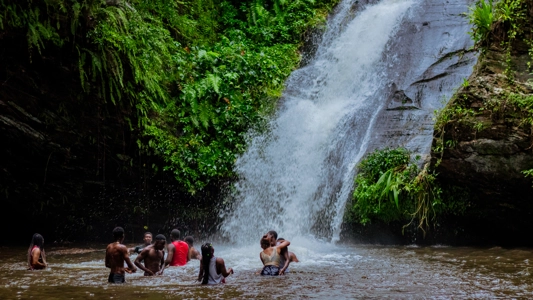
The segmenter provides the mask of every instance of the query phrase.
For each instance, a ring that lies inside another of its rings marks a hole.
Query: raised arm
[[[218,257],[216,259],[216,265],[217,273],[223,275],[223,277],[226,277],[233,273],[233,269],[232,268],[226,269],[224,260],[222,258]]]
[[[282,249],[288,247],[290,244],[290,242],[286,240],[283,240],[282,242],[277,245],[277,249],[278,253],[279,254]]]
[[[285,251],[281,251],[281,255],[283,255],[285,263],[284,264],[280,270],[279,274],[282,275],[284,275],[284,273],[289,266],[290,262],[290,258],[289,251],[287,250]]]
[[[153,276],[154,275],[153,271],[152,271],[147,268],[141,263],[145,258],[148,255],[149,249],[143,249],[139,255],[137,257],[134,262],[135,265],[142,270],[149,274]]]

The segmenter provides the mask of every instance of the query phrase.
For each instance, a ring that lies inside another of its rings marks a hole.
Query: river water
[[[47,248],[49,268],[41,271],[27,271],[25,267],[25,248],[0,248],[0,299],[135,299],[280,298],[288,299],[319,298],[350,299],[356,298],[429,299],[444,299],[533,298],[533,277],[530,262],[533,258],[532,249],[479,248],[436,246],[431,247],[363,245],[335,245],[317,241],[302,240],[291,242],[290,250],[296,253],[301,262],[291,264],[289,275],[269,279],[255,274],[261,267],[259,245],[246,247],[215,246],[215,255],[225,258],[226,266],[234,268],[235,273],[227,278],[227,284],[215,286],[203,286],[196,282],[200,261],[193,261],[183,267],[172,267],[159,277],[143,277],[142,273],[128,274],[124,285],[107,284],[107,277],[109,270],[104,266],[105,244],[81,248]]]

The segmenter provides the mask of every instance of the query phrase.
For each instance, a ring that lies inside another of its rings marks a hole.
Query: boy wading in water
[[[192,236],[188,236],[184,238],[184,241],[188,244],[189,248],[187,261],[189,261],[193,259],[196,259],[201,260],[202,256],[200,255],[199,251],[194,248],[193,243],[194,245],[194,240]]]
[[[162,275],[164,268],[164,249],[166,241],[166,237],[161,234],[156,236],[154,244],[146,247],[140,253],[135,260],[135,265],[145,272],[143,276],[147,276]],[[144,266],[140,263],[144,261]]]
[[[128,248],[124,245],[122,243],[125,237],[124,230],[122,227],[117,227],[113,230],[113,234],[115,242],[109,244],[106,249],[105,266],[111,269],[108,279],[108,282],[113,283],[125,283],[125,272],[132,273],[136,272],[137,268],[133,265],[129,257]],[[125,261],[128,267],[124,269],[124,263]]]
[[[145,232],[143,238],[143,240],[144,244],[129,249],[130,254],[133,253],[141,253],[142,250],[146,247],[150,246],[152,243],[152,233],[150,232]]]

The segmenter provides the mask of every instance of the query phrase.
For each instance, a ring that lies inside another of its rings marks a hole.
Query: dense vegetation
[[[15,1],[1,0],[0,5],[0,27],[8,33],[26,34],[30,55],[40,55],[47,46],[71,50],[71,55],[77,58],[80,83],[85,94],[79,97],[92,97],[132,111],[133,115],[124,116],[132,128],[139,127],[144,138],[138,141],[140,149],[162,156],[166,162],[164,169],[174,172],[176,180],[191,193],[203,188],[210,181],[231,176],[234,158],[245,149],[244,133],[253,126],[257,126],[272,107],[280,93],[284,80],[299,62],[298,49],[306,29],[323,21],[334,1],[221,1],[203,0],[182,2],[169,0],[147,1],[138,0],[126,1],[79,0]]]
[[[457,144],[454,139],[444,140],[445,127],[452,122],[463,125],[476,133],[480,133],[492,126],[503,121],[510,125],[529,129],[533,123],[533,97],[529,91],[531,83],[525,74],[531,74],[533,55],[533,38],[530,31],[531,10],[533,6],[532,1],[524,0],[503,0],[498,2],[480,0],[470,8],[469,20],[473,27],[470,34],[475,43],[475,47],[480,51],[481,61],[494,58],[487,58],[487,52],[491,51],[503,54],[501,64],[504,68],[500,91],[491,95],[488,99],[484,100],[481,107],[473,108],[469,105],[476,100],[464,93],[459,97],[454,97],[443,110],[439,112],[435,128],[437,138],[436,152],[441,153],[446,148],[452,148]],[[520,52],[524,52],[524,48],[529,57],[517,59]],[[461,88],[463,90],[468,90],[470,84],[466,79]],[[533,170],[524,170],[524,174],[528,175],[533,174]],[[479,118],[488,113],[490,118]],[[519,81],[516,76],[522,77]],[[522,65],[526,66],[525,70]]]
[[[459,137],[470,136],[484,138],[489,136],[482,132],[496,124],[503,124],[508,127],[532,128],[533,106],[530,84],[524,82],[524,73],[530,73],[533,53],[533,39],[530,26],[532,2],[525,0],[505,0],[494,2],[490,0],[478,0],[470,9],[468,18],[473,27],[470,34],[480,55],[481,64],[477,68],[488,68],[492,72],[498,71],[499,65],[503,65],[502,75],[503,86],[484,99],[482,104],[471,105],[484,93],[491,93],[485,83],[477,83],[479,88],[485,88],[487,91],[478,91],[474,89],[467,93],[470,84],[467,79],[444,109],[436,112],[435,141],[433,152],[437,158],[431,166],[418,167],[416,161],[410,161],[410,154],[404,149],[382,149],[369,154],[358,166],[350,218],[362,224],[377,221],[388,223],[398,221],[404,224],[403,229],[414,222],[424,232],[443,217],[452,215],[475,219],[482,215],[472,210],[471,200],[478,197],[470,191],[449,185],[443,186],[437,174],[430,170],[439,167],[444,150],[457,148]],[[522,62],[516,58],[525,47],[529,55],[527,59],[527,70],[520,69]],[[533,169],[522,170],[526,176],[533,176]],[[486,55],[491,51],[492,56],[487,60]]]
[[[285,79],[300,62],[299,51],[309,30],[324,24],[327,14],[338,0],[249,0],[245,1],[201,0],[180,1],[168,0],[27,0],[0,0],[0,41],[3,49],[17,48],[12,52],[28,60],[21,65],[43,65],[46,70],[52,63],[69,81],[57,84],[66,96],[53,109],[53,113],[38,115],[39,120],[46,118],[48,127],[61,122],[66,123],[62,132],[72,132],[79,115],[91,115],[109,130],[101,139],[100,132],[105,127],[98,127],[98,138],[90,132],[81,132],[78,138],[79,149],[95,144],[105,149],[90,157],[99,168],[96,173],[102,178],[102,162],[113,159],[120,162],[117,177],[129,170],[151,168],[151,172],[171,173],[180,192],[193,198],[210,186],[220,186],[234,178],[233,165],[237,156],[246,148],[246,134],[250,129],[265,130],[266,120],[274,109]],[[42,198],[32,203],[35,214],[70,214],[85,208],[87,203],[77,204],[71,197],[83,198],[82,191],[68,197],[44,195],[37,189],[47,181],[38,178],[33,196]],[[0,75],[5,82],[24,68],[14,65],[4,50],[2,59],[11,64]],[[109,144],[121,136],[134,141],[135,150],[125,141],[120,152],[114,152]],[[25,192],[2,184],[0,190],[7,197]],[[117,127],[113,123],[129,128],[130,134],[109,133]],[[148,211],[145,204],[137,206],[137,210]],[[29,85],[38,81],[28,75]],[[53,158],[50,153],[45,171]],[[72,207],[66,210],[66,201]],[[124,201],[124,207],[132,206]],[[72,222],[80,222],[73,216]]]
[[[465,206],[464,202],[453,198],[449,193],[444,196],[443,191],[436,180],[436,174],[428,170],[428,163],[421,170],[418,165],[419,158],[412,159],[410,154],[405,148],[387,148],[370,153],[358,164],[358,173],[355,180],[355,189],[353,195],[354,200],[350,215],[351,219],[364,225],[374,221],[390,222],[397,221],[404,223],[403,228],[413,224],[424,233],[434,225],[438,216],[445,214],[464,214]]]

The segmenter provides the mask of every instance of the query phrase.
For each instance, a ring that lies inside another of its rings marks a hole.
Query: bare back
[[[128,250],[126,246],[119,243],[119,242],[115,242],[108,245],[106,249],[106,256],[105,261],[106,267],[111,268],[111,273],[119,274],[123,274],[127,271],[124,267],[124,261],[128,266],[129,270],[134,271],[136,269],[133,265],[129,257]]]

